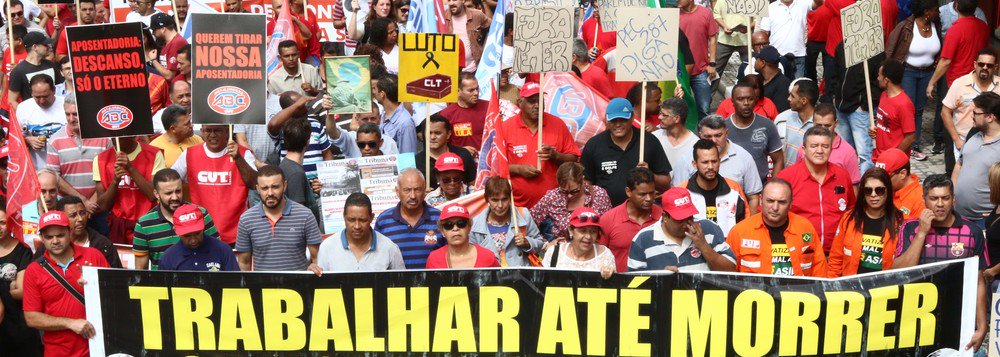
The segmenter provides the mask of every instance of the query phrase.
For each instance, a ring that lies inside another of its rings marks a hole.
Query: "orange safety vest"
[[[829,256],[827,274],[830,278],[853,275],[857,274],[861,256],[863,232],[855,229],[852,211],[848,211],[841,219]],[[882,257],[882,270],[888,270],[892,268],[896,250],[897,240],[891,236],[889,226],[882,235],[883,246]]]
[[[735,254],[738,271],[770,275],[772,271],[771,241],[769,231],[765,225],[762,217],[762,213],[758,213],[742,221],[732,228],[727,238],[727,242]],[[804,217],[788,212],[788,226],[784,233],[785,243],[788,247],[791,264],[795,276],[827,277],[826,259],[823,253],[821,239],[809,221]]]

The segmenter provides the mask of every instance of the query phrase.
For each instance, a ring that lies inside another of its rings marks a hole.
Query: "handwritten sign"
[[[879,0],[862,0],[841,10],[842,26],[844,37],[844,45],[845,61],[847,66],[853,66],[879,54],[884,51],[884,31],[882,25],[882,15]]]
[[[757,17],[763,17],[767,16],[767,8],[769,4],[769,0],[725,0],[728,10],[727,14],[738,15],[743,15]]]
[[[653,81],[676,80],[677,74],[677,61],[679,10],[675,8],[654,9],[641,7],[618,8],[621,21],[617,34],[617,52],[619,59],[616,80],[621,81]]]
[[[619,30],[619,23],[626,21],[630,17],[619,14],[621,9],[629,7],[645,7],[647,1],[641,0],[597,0],[599,12],[599,19],[604,31],[615,31]]]
[[[399,35],[399,61],[400,65],[398,90],[400,102],[457,102],[459,58],[459,44],[456,36],[449,34],[405,33]]]
[[[568,7],[525,7],[515,6],[514,70],[521,73],[558,72],[570,71],[572,63],[572,42],[574,37],[573,26],[573,9]]]
[[[578,5],[578,1],[574,0],[514,0],[514,6],[527,7],[545,6],[564,7],[574,7]]]

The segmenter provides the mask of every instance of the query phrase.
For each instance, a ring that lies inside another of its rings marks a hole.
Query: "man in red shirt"
[[[320,30],[317,22],[315,13],[305,15],[302,0],[290,0],[289,3],[292,11],[290,11],[291,18],[296,30],[299,34],[298,48],[301,49],[300,54],[300,61],[317,67],[321,64],[319,60],[320,52],[320,46],[319,42]],[[272,36],[277,16],[272,16],[267,23],[267,32],[268,37]],[[274,14],[280,13],[283,4],[282,0],[272,0],[272,10]]]
[[[940,57],[932,77],[927,87],[926,95],[931,99],[940,78],[944,76],[949,88],[954,80],[972,71],[974,62],[979,51],[987,46],[992,29],[981,20],[975,17],[975,13],[977,6],[977,0],[957,0],[954,5],[959,17],[945,35],[941,48]]]
[[[601,217],[600,224],[602,233],[597,242],[609,248],[615,257],[617,272],[628,272],[628,255],[634,238],[640,230],[657,222],[661,219],[662,207],[652,204],[656,196],[655,181],[655,175],[647,168],[637,167],[632,169],[626,182],[626,192],[628,199],[622,204],[612,209]]]
[[[438,113],[444,117],[451,123],[453,133],[451,137],[450,144],[455,146],[467,148],[474,156],[481,146],[485,119],[489,105],[488,101],[479,101],[479,84],[474,74],[462,72],[459,77],[459,89],[457,102],[450,104]]]
[[[518,104],[521,112],[518,117],[503,121],[501,129],[505,146],[504,152],[508,160],[515,204],[522,207],[533,207],[547,191],[558,186],[556,173],[561,163],[577,161],[580,155],[579,147],[561,119],[545,112],[541,127],[544,145],[538,149],[539,111],[540,86],[534,82],[528,82],[522,87]],[[537,167],[540,158],[541,168]]]
[[[825,0],[823,6],[827,7],[831,16],[827,30],[826,50],[829,55],[836,57],[835,52],[837,45],[843,41],[842,22],[840,15],[841,10],[846,7],[855,3],[857,0]],[[884,41],[888,42],[888,37],[894,28],[897,21],[899,9],[896,0],[879,0],[882,13],[882,23],[884,31]]]
[[[600,14],[598,0],[592,0],[591,3],[593,10],[593,16],[585,21],[581,25],[581,35],[586,45],[589,49],[587,54],[592,58],[596,58],[599,54],[616,46],[616,31],[605,31],[603,27],[600,23]]]
[[[78,9],[79,9],[81,24],[86,25],[95,24],[96,10],[95,0],[80,0]],[[56,43],[56,60],[60,59],[68,54],[68,46],[66,38],[66,31],[65,28],[58,32]],[[73,26],[78,25],[75,15],[73,16],[71,22],[65,26]]]
[[[874,127],[869,129],[875,136],[875,147],[872,154],[872,161],[876,160],[881,152],[894,147],[903,151],[909,155],[913,143],[916,137],[916,130],[913,118],[915,110],[911,100],[902,89],[900,85],[905,71],[904,64],[897,60],[887,59],[879,70],[878,77],[879,85],[883,90],[880,98]]]
[[[580,73],[581,80],[586,84],[608,98],[613,98],[615,93],[614,88],[606,72],[599,67],[592,65],[588,56],[585,42],[581,39],[575,39],[573,45],[573,52],[572,57],[573,65]]]
[[[158,71],[161,76],[168,80],[172,79],[178,72],[178,66],[176,58],[178,50],[188,44],[184,37],[179,35],[173,17],[164,13],[155,13],[150,20],[150,26],[153,35],[158,43],[163,44],[162,48],[159,52],[158,61],[151,61],[152,66]]]
[[[843,167],[828,162],[832,151],[833,132],[825,127],[816,126],[811,128],[804,133],[803,146],[806,158],[780,172],[777,177],[788,181],[792,188],[792,201],[790,211],[808,219],[819,233],[824,251],[828,253],[832,246],[839,221],[847,209],[854,206],[856,197],[849,173]],[[806,242],[810,240],[803,237]]]
[[[96,183],[97,202],[102,211],[110,212],[108,219],[110,230],[109,237],[113,243],[124,244],[131,244],[135,225],[140,217],[152,208],[155,198],[151,182],[153,175],[165,166],[163,154],[158,148],[139,142],[133,137],[120,137],[118,141],[118,152],[114,147],[106,150],[93,159],[93,178]]]
[[[25,319],[28,326],[45,332],[42,338],[45,348],[45,356],[62,357],[78,357],[89,356],[88,339],[95,335],[95,328],[86,318],[86,312],[83,300],[83,287],[79,284],[82,274],[82,266],[109,267],[105,257],[96,249],[73,244],[70,232],[68,218],[62,211],[50,211],[40,218],[40,235],[46,250],[42,257],[29,265],[25,271],[23,281],[23,306]],[[56,278],[62,278],[73,290],[68,290]]]

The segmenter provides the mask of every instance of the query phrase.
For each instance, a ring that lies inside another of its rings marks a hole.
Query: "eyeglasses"
[[[591,223],[599,224],[599,216],[590,214],[583,214],[579,216],[578,215],[577,220],[582,223],[593,222]]]
[[[996,65],[995,63],[989,63],[977,62],[974,64],[978,67],[981,67],[989,69],[992,69],[997,66]]]
[[[871,196],[873,193],[878,196],[882,196],[886,194],[887,190],[887,188],[883,186],[879,186],[881,187],[864,187],[862,190],[864,196]]]
[[[577,194],[577,193],[581,192],[581,188],[577,188],[573,190],[567,190],[560,188],[559,191],[563,194],[568,196]]]
[[[441,223],[442,228],[445,230],[451,230],[457,227],[460,229],[466,228],[469,224],[468,220],[463,219],[459,220],[452,220],[446,221]]]
[[[460,178],[452,178],[449,177],[445,178],[439,178],[440,183],[443,184],[447,184],[458,183],[462,182],[462,179]]]
[[[973,115],[974,117],[982,115],[987,115],[987,113],[983,112],[979,112],[973,111]]]
[[[11,15],[12,18],[21,17],[23,16],[24,12],[22,11],[18,12],[12,12]]]
[[[375,141],[367,141],[365,142],[359,141],[358,140],[357,145],[360,149],[363,149],[367,147],[376,148],[378,147],[378,143]]]

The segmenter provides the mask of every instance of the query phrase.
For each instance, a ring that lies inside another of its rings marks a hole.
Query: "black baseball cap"
[[[42,44],[51,45],[55,42],[52,39],[41,33],[37,32],[30,31],[21,39],[26,49],[31,49],[35,45]]]
[[[159,12],[155,14],[150,18],[150,29],[154,30],[170,26],[175,24],[172,16]]]

